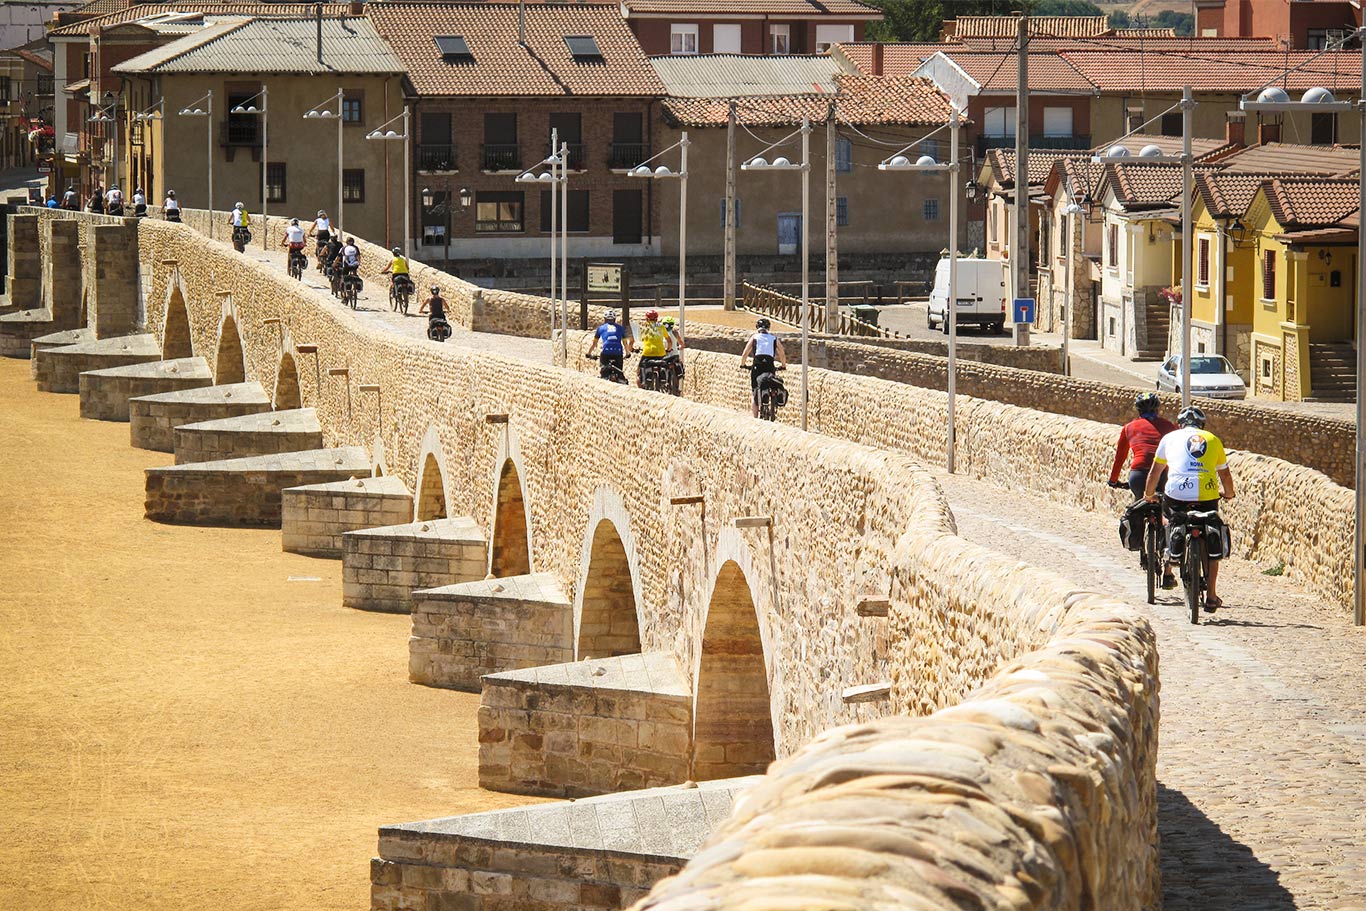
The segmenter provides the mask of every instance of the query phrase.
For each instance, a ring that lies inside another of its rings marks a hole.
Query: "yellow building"
[[[1251,289],[1247,293],[1251,315],[1250,360],[1253,373],[1250,389],[1254,396],[1290,401],[1310,399],[1339,400],[1352,397],[1355,356],[1350,345],[1355,329],[1356,248],[1359,225],[1357,180],[1310,177],[1284,177],[1261,180],[1246,210],[1246,247],[1251,256]]]

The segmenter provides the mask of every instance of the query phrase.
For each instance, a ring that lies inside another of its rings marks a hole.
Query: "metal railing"
[[[801,299],[784,294],[769,287],[748,282],[742,282],[741,306],[745,309],[761,313],[790,325],[801,325]],[[859,319],[842,308],[839,312],[838,325],[832,327],[827,324],[825,302],[813,300],[808,302],[808,326],[811,331],[826,334],[860,337],[899,338],[899,334]]]
[[[453,171],[457,169],[456,147],[451,144],[424,144],[418,144],[417,155],[417,170],[421,172],[442,172]]]
[[[1083,150],[1091,148],[1091,135],[1073,134],[1065,136],[1055,136],[1031,135],[1029,139],[1029,148],[1037,150]],[[977,140],[977,153],[982,156],[987,150],[1000,148],[1015,149],[1015,136],[993,137],[979,136]]]
[[[609,149],[608,162],[609,168],[621,170],[635,168],[649,156],[647,144],[642,142],[612,142]]]
[[[482,169],[486,171],[518,171],[522,169],[519,143],[503,144],[496,144],[486,143],[481,146],[481,153]]]
[[[258,147],[262,145],[262,130],[259,118],[227,119],[220,122],[220,146],[231,147]]]

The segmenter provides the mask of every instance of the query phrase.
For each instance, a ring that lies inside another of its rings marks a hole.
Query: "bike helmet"
[[[397,247],[393,247],[391,252],[395,257],[401,256],[401,248]]]
[[[174,190],[167,190],[167,197],[174,199],[176,195]]]
[[[240,201],[235,203],[234,209],[239,210],[244,209],[244,204]]]
[[[327,212],[326,214],[325,210],[318,210],[317,215],[317,217],[326,217]]]
[[[659,315],[658,311],[652,309],[647,311],[645,314],[645,319],[650,322],[653,322],[659,320]]]
[[[296,218],[292,218],[290,222],[291,227],[292,226],[298,226],[299,222],[300,221]]]
[[[1191,406],[1182,410],[1179,414],[1177,420],[1178,425],[1182,427],[1190,427],[1203,428],[1206,422],[1206,418],[1203,412],[1197,407]]]
[[[430,290],[433,295],[439,295],[440,289],[438,285],[433,285]]]
[[[139,194],[143,193],[143,192],[142,188],[138,187],[134,190],[134,194]]]
[[[1146,414],[1155,413],[1160,405],[1160,401],[1155,392],[1144,392],[1136,396],[1134,403],[1136,410],[1141,414]]]
[[[355,245],[354,237],[347,236],[346,243],[349,245]]]
[[[756,329],[761,330],[769,330],[771,323],[767,318],[761,318],[756,321]]]
[[[677,320],[672,316],[665,316],[662,321],[663,325],[671,328],[676,324]]]
[[[605,322],[616,322],[618,316],[616,311],[610,309],[605,312],[603,317]]]

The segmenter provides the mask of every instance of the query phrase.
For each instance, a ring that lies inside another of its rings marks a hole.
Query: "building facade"
[[[882,11],[853,0],[740,0],[679,3],[672,0],[623,0],[620,6],[640,43],[648,55],[739,54],[754,55],[767,54],[778,55],[823,53],[833,44],[862,40],[867,23],[883,19]]]

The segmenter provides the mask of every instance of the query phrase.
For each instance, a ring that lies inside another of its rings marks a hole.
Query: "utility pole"
[[[826,228],[825,267],[825,283],[826,311],[825,326],[827,334],[836,334],[839,326],[839,283],[837,222],[837,135],[835,115],[835,105],[832,101],[828,106],[826,126]]]
[[[1014,204],[1016,224],[1016,234],[1011,252],[1014,292],[1016,298],[1030,297],[1028,262],[1030,241],[1029,216],[1028,140],[1029,118],[1028,58],[1029,13],[1022,10],[1018,20],[1017,97],[1015,150],[1016,156],[1014,191]],[[1027,346],[1030,340],[1028,323],[1014,322],[1012,315],[1014,341],[1017,346]]]
[[[723,250],[723,298],[725,311],[733,311],[736,307],[735,293],[737,280],[736,267],[736,129],[737,117],[736,102],[732,100],[728,106],[727,136],[726,145],[725,208]]]

